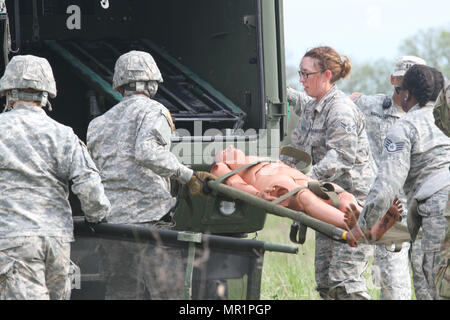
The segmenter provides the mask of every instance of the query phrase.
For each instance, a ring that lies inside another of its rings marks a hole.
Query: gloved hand
[[[104,217],[101,221],[94,223],[95,222],[90,222],[85,218],[87,217],[84,217],[84,221],[87,226],[92,233],[95,233],[95,226],[100,223],[107,223],[106,217],[105,219]]]
[[[198,172],[194,172],[190,180],[187,184],[188,187],[191,194],[194,195],[205,196],[205,194],[203,191],[204,181],[205,183],[207,179],[213,180],[217,178],[216,176],[208,172],[204,171],[200,171]]]

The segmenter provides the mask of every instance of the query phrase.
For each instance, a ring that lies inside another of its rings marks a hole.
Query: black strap
[[[293,243],[302,244],[305,242],[306,238],[307,226],[296,221],[291,225],[290,234],[290,239]]]
[[[181,185],[178,181],[178,188],[176,197],[176,201],[174,205],[160,220],[164,221],[165,222],[171,222],[173,221],[173,217],[178,206],[182,191],[183,187],[183,185]]]

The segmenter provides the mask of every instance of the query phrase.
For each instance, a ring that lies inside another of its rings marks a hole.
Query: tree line
[[[450,30],[447,28],[430,28],[428,29],[419,31],[418,33],[402,41],[398,49],[399,56],[410,55],[421,57],[431,66],[436,68],[442,72],[446,80],[450,80]],[[350,76],[340,81],[338,88],[348,94],[355,92],[362,92],[366,94],[391,93],[393,89],[390,83],[390,76],[393,70],[396,57],[390,59],[381,58],[370,62],[364,62],[352,61],[352,69]],[[286,65],[286,74],[287,86],[294,88],[299,88],[298,65]],[[300,118],[294,114],[291,106],[289,109],[288,130],[287,135],[282,141],[282,145],[289,144],[291,133]]]
[[[422,58],[426,60],[427,64],[438,69],[443,73],[446,80],[450,80],[450,29],[446,28],[429,28],[418,32],[418,33],[402,41],[398,48],[399,56],[408,55],[414,55]],[[350,76],[340,81],[338,88],[349,94],[356,91],[366,93],[364,94],[388,93],[392,91],[392,87],[389,80],[392,72],[396,56],[391,59],[382,58],[368,62],[364,62],[352,61],[352,71]],[[297,89],[299,82],[297,70],[299,65],[288,65],[286,71],[287,85]]]

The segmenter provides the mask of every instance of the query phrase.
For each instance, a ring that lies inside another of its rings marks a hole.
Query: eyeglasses
[[[402,88],[398,86],[395,86],[394,88],[396,93],[399,94],[400,94],[400,93],[402,90]]]
[[[308,73],[303,72],[299,70],[298,69],[298,73],[300,77],[301,78],[308,79],[309,76],[314,74],[321,73],[321,71],[314,72]]]

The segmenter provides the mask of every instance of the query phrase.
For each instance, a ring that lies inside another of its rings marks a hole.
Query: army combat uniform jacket
[[[73,181],[72,190],[80,200],[82,209],[88,221],[97,222],[106,216],[110,208],[110,204],[104,193],[99,174],[85,146],[74,133],[72,129],[59,123],[48,117],[42,108],[30,105],[18,105],[12,110],[0,115],[0,194],[0,239],[5,238],[39,236],[62,237],[69,241],[73,240],[73,225],[71,208],[69,202],[69,181]]]
[[[89,126],[87,136],[87,145],[100,172],[106,193],[112,204],[111,214],[107,217],[109,223],[139,223],[156,221],[163,217],[174,205],[176,201],[170,192],[170,178],[172,177],[186,184],[191,178],[193,171],[179,162],[175,155],[170,152],[171,140],[173,125],[169,111],[161,104],[141,94],[134,94],[123,98],[121,102],[102,115],[92,120]]]
[[[383,94],[370,95],[352,94],[351,98],[354,103],[358,106],[365,116],[366,124],[366,129],[372,154],[376,167],[378,168],[383,148],[383,143],[386,136],[387,132],[392,125],[406,113],[391,100],[392,104],[388,108],[383,108],[383,103],[386,98],[390,99],[390,97]]]

